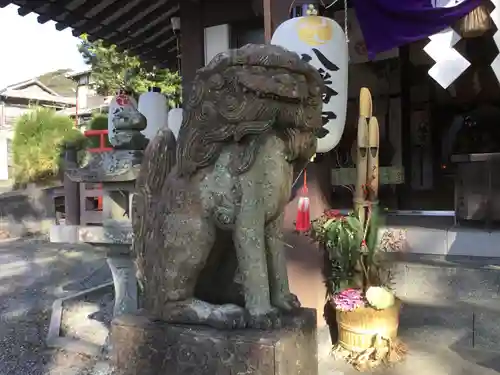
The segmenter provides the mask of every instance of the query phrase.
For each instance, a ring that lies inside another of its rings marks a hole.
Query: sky
[[[50,21],[42,25],[37,22],[37,15],[32,13],[24,17],[18,15],[16,6],[10,5],[4,8],[0,8],[0,89],[10,84],[35,77],[47,72],[65,68],[77,71],[85,69],[85,65],[77,49],[78,39],[72,36],[71,29],[60,31],[55,29],[55,23]]]

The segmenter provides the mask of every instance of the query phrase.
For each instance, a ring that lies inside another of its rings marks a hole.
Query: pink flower
[[[352,311],[358,308],[366,306],[364,300],[361,290],[352,288],[350,288],[342,291],[333,296],[333,301],[335,308],[341,311]]]

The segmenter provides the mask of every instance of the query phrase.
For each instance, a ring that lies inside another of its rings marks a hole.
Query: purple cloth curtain
[[[423,39],[447,28],[481,4],[485,0],[455,0],[456,6],[450,7],[439,7],[439,1],[433,0],[354,0],[354,6],[365,41],[369,58],[373,59],[376,54],[413,42]]]

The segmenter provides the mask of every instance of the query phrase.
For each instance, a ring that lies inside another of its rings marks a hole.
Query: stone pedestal
[[[113,316],[116,317],[124,314],[136,312],[138,307],[138,296],[136,274],[134,263],[129,254],[120,256],[112,255],[107,258],[107,262],[112,274],[115,291],[115,302]]]
[[[316,311],[311,309],[300,309],[295,314],[284,319],[284,328],[272,331],[247,330],[231,331],[221,331],[201,326],[173,325],[148,319],[145,315],[125,315],[115,318],[111,327],[112,361],[117,375],[234,375],[238,374],[253,375],[318,375],[316,324]]]

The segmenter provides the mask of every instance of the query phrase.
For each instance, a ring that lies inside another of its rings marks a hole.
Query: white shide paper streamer
[[[440,32],[429,37],[430,41],[424,48],[424,50],[436,63],[431,68],[428,73],[436,82],[446,89],[471,65],[469,61],[462,56],[454,47],[462,37],[451,28],[448,28]]]
[[[493,37],[495,43],[499,51],[500,51],[500,0],[491,0],[495,7],[495,8],[490,14],[493,23],[497,26],[498,30]],[[496,57],[491,64],[491,67],[494,72],[496,76],[498,81],[500,82],[500,53]]]

